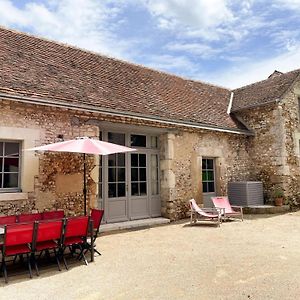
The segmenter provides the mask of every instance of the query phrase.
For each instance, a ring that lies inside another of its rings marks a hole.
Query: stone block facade
[[[161,187],[162,209],[163,214],[174,220],[186,217],[189,209],[188,200],[194,197],[199,204],[203,203],[202,188],[202,158],[208,157],[216,160],[216,189],[217,195],[227,195],[227,183],[231,181],[238,181],[249,180],[250,176],[249,166],[250,162],[247,146],[247,137],[240,135],[235,135],[224,133],[220,133],[205,131],[195,131],[181,130],[176,133],[168,133],[161,137],[161,142],[164,146],[161,150]]]
[[[300,115],[299,109],[300,83],[296,81],[287,91],[280,100],[272,104],[267,105],[238,112],[237,115],[244,121],[248,128],[253,130],[255,137],[249,137],[249,154],[252,162],[249,166],[252,180],[260,180],[264,183],[265,198],[267,202],[272,202],[272,193],[276,187],[283,188],[287,203],[294,205],[299,205],[300,201],[300,153],[299,149],[300,133]]]

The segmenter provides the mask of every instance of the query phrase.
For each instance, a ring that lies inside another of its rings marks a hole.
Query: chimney
[[[269,77],[268,75],[268,78],[272,78],[282,75],[283,73],[279,71],[275,70]]]

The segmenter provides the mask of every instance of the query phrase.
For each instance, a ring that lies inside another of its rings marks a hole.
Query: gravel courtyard
[[[170,225],[135,231],[130,231],[99,237],[97,245],[103,256],[97,256],[94,263],[85,266],[80,263],[73,264],[69,271],[58,272],[54,266],[46,269],[40,268],[41,275],[30,280],[25,273],[9,277],[9,285],[4,285],[2,277],[0,285],[0,299],[46,299],[50,300],[63,299],[203,299],[299,299],[300,291],[300,212],[274,216],[248,216],[244,222],[226,222],[219,228],[207,225],[188,226],[188,220]]]

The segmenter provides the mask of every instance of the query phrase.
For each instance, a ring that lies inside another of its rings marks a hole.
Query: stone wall
[[[33,186],[24,188],[24,182],[21,182],[22,190],[30,195],[28,206],[22,204],[22,211],[43,210],[58,208],[65,209],[68,214],[75,214],[83,211],[82,181],[74,183],[67,179],[75,174],[82,174],[83,163],[82,158],[75,155],[55,153],[35,154],[32,152],[23,151],[23,156],[24,160],[30,155],[32,167],[37,160],[39,168],[35,178]],[[16,131],[20,128],[26,128],[35,129],[40,133],[34,142],[32,146],[61,141],[57,136],[61,135],[66,139],[70,139],[77,136],[98,136],[98,127],[82,124],[84,125],[74,126],[70,122],[75,113],[65,110],[40,106],[3,101],[0,100],[0,128],[3,130],[9,128],[10,134],[10,139],[14,139]],[[7,210],[18,212],[20,209],[10,201],[1,201],[0,207],[4,213]],[[89,198],[95,197],[95,185],[88,176],[89,194]],[[30,165],[27,166],[22,180],[25,181],[31,176]],[[64,186],[64,191],[58,192],[56,186],[60,179],[60,186]],[[93,160],[90,159],[88,166],[88,172],[93,166]],[[76,183],[77,190],[72,190]],[[22,138],[26,141],[26,135]],[[25,202],[19,201],[21,203]]]
[[[299,150],[300,128],[298,104],[298,97],[300,94],[300,83],[296,82],[283,96],[279,102],[243,111],[237,114],[255,133],[255,137],[249,139],[249,153],[251,160],[250,171],[252,180],[260,180],[264,183],[265,199],[268,202],[273,202],[273,191],[277,186],[283,189],[288,203],[292,200],[297,205],[300,193],[300,171]]]
[[[140,119],[136,119],[91,113],[73,110],[27,104],[0,99],[0,139],[23,140],[23,148],[28,148],[44,144],[61,141],[61,135],[66,140],[80,136],[99,137],[101,122],[105,122],[121,124],[129,124],[137,126],[144,126],[174,128],[174,126],[165,125],[154,122],[147,122]],[[13,201],[0,199],[0,213],[11,212],[18,212],[54,209],[63,209],[70,215],[82,213],[83,209],[83,161],[81,155],[62,153],[42,153],[36,154],[30,151],[24,151],[22,159],[27,164],[23,166],[21,188],[30,197]],[[96,157],[88,157],[87,173],[88,195],[88,205],[94,208],[97,204],[97,176],[92,176],[98,173]]]
[[[286,164],[287,174],[283,181],[283,186],[288,200],[291,205],[300,205],[300,151],[299,147],[300,143],[300,113],[299,109],[300,91],[300,79],[285,93],[281,106],[282,112],[284,118],[285,138],[285,146]]]
[[[231,181],[236,181],[249,180],[250,177],[249,166],[248,144],[246,136],[198,130],[194,132],[190,131],[179,131],[176,133],[169,133],[161,136],[161,144],[163,145],[161,149],[161,186],[162,208],[163,215],[167,216],[173,220],[186,217],[189,209],[188,204],[188,199],[195,198],[198,203],[203,203],[202,190],[202,157],[215,158],[216,164],[216,181],[217,195],[227,195],[227,183]]]
[[[162,134],[160,138],[161,174],[161,188],[162,214],[174,220],[186,216],[188,199],[194,197],[200,204],[202,201],[201,168],[202,156],[215,157],[217,164],[217,191],[219,195],[227,193],[227,182],[233,180],[245,180],[249,178],[247,140],[245,136],[241,135],[221,133],[204,130],[195,131],[160,123],[122,117],[116,117],[92,113],[86,113],[64,109],[25,104],[0,99],[0,128],[22,128],[36,130],[38,134],[33,146],[59,141],[61,135],[66,139],[82,136],[98,137],[100,122],[107,122],[155,127],[163,127],[175,133]],[[15,205],[10,201],[6,202],[1,201],[2,211],[27,211],[57,208],[64,209],[71,215],[83,212],[82,178],[83,164],[81,155],[56,153],[33,154],[32,163],[37,160],[38,169],[32,190],[25,190],[31,198]],[[90,157],[88,161],[88,198],[90,206],[95,206],[97,186],[91,175],[91,171],[95,166],[94,158]]]

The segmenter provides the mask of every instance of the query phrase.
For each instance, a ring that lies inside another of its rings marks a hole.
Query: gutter
[[[112,116],[122,117],[126,117],[138,120],[148,121],[171,125],[180,126],[191,128],[209,130],[230,133],[246,135],[254,135],[250,132],[245,130],[237,130],[225,128],[222,128],[214,126],[201,124],[197,125],[192,122],[185,122],[173,120],[169,120],[157,117],[150,116],[144,115],[140,115],[133,113],[129,113],[94,107],[88,105],[84,105],[71,103],[60,102],[47,99],[36,98],[0,93],[0,97],[5,100],[11,100],[24,103],[40,105],[61,108],[81,111],[95,113],[99,113]]]

